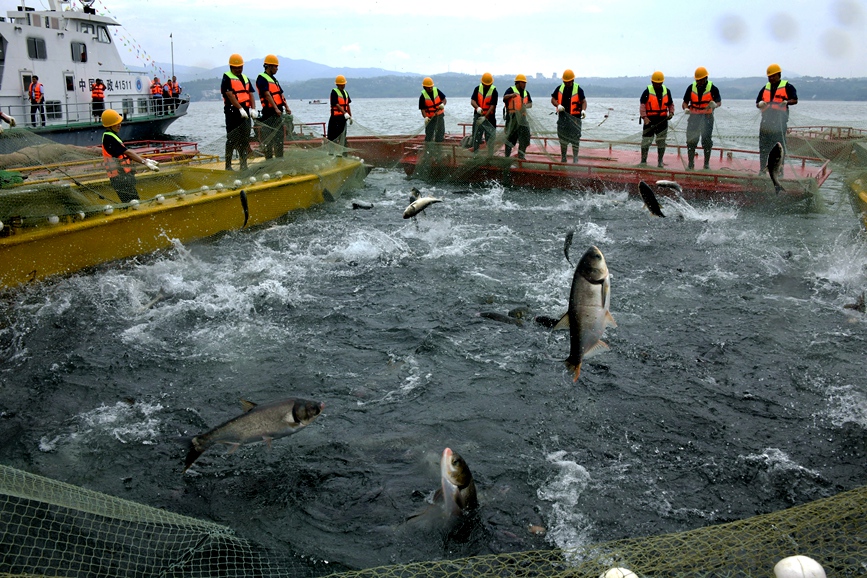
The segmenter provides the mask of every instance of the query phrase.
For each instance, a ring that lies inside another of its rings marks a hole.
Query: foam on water
[[[557,451],[545,455],[546,460],[555,466],[557,470],[553,477],[539,487],[536,493],[539,499],[551,504],[548,516],[548,526],[547,539],[552,545],[564,549],[576,548],[591,543],[593,526],[578,504],[583,493],[591,482],[591,476],[583,466],[567,458],[569,452]]]

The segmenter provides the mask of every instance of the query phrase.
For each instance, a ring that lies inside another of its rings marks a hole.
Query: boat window
[[[106,27],[100,25],[97,29],[96,41],[102,43],[111,44],[111,37]]]
[[[27,40],[28,58],[35,60],[46,60],[47,56],[45,40],[42,38],[28,37]]]
[[[65,83],[67,92],[74,92],[75,88],[74,83],[74,77],[70,75],[65,75]]]
[[[84,34],[95,34],[95,24],[82,22],[80,25],[80,31]]]
[[[84,43],[76,42],[71,42],[72,60],[74,62],[87,62],[87,48]]]

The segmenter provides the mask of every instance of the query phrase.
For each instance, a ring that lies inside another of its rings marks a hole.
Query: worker
[[[176,76],[172,76],[171,80],[166,82],[166,83],[163,87],[164,101],[166,114],[172,114],[177,109],[181,88],[177,81]]]
[[[777,64],[772,64],[766,69],[768,81],[760,91],[756,99],[756,105],[761,111],[762,115],[760,124],[759,135],[760,170],[765,170],[769,153],[776,143],[780,142],[783,147],[784,155],[787,149],[786,144],[786,133],[789,114],[789,107],[797,104],[798,100],[797,92],[794,86],[787,81],[781,79],[781,67]]]
[[[31,121],[33,127],[37,126],[37,114],[41,115],[41,126],[46,126],[46,118],[44,102],[44,87],[39,81],[39,77],[34,75],[28,88],[28,94],[31,105],[30,109]]]
[[[150,86],[150,92],[153,105],[154,114],[158,115],[162,115],[164,111],[163,92],[163,88],[162,84],[157,76],[155,76]]]
[[[722,104],[718,88],[708,79],[708,72],[705,67],[701,66],[694,71],[694,82],[688,86],[683,97],[682,108],[689,116],[686,132],[686,139],[688,158],[688,169],[694,169],[694,160],[697,146],[700,140],[704,153],[704,169],[710,169],[711,148],[713,144],[712,137],[714,121],[713,112]]]
[[[532,106],[532,99],[530,94],[526,89],[527,79],[524,74],[517,74],[514,80],[514,85],[504,92],[503,101],[507,109],[505,156],[509,157],[514,146],[518,143],[518,158],[524,160],[531,136],[527,112]]]
[[[641,148],[641,164],[646,165],[649,150],[655,138],[658,156],[657,166],[662,168],[667,136],[668,122],[674,115],[674,106],[669,89],[664,84],[664,74],[660,71],[655,71],[651,77],[651,83],[644,91],[640,97],[640,118],[643,125]]]
[[[346,145],[347,124],[352,124],[351,103],[351,99],[348,93],[345,89],[346,83],[346,78],[342,75],[337,75],[335,79],[335,88],[332,89],[330,97],[331,115],[329,119],[327,130],[327,139],[342,146]]]
[[[232,54],[229,59],[229,71],[223,74],[220,90],[224,100],[224,111],[227,139],[225,149],[225,170],[233,170],[232,161],[234,150],[238,152],[240,170],[246,170],[250,144],[251,115],[255,113],[255,105],[253,87],[248,78],[243,73],[244,59],[238,54]]]
[[[801,555],[797,555],[784,558],[775,565],[773,570],[775,578],[826,578],[826,574],[822,566],[815,560],[809,557]]]
[[[587,104],[583,90],[575,81],[575,73],[570,69],[566,69],[562,76],[562,84],[551,94],[551,103],[556,107],[558,115],[557,124],[557,131],[561,152],[561,162],[566,163],[568,146],[572,144],[573,163],[577,163],[582,131],[582,120],[586,115]]]
[[[444,110],[447,101],[445,93],[436,88],[431,77],[425,77],[423,80],[421,93],[418,106],[424,119],[425,125],[425,142],[443,142],[445,133]]]
[[[119,135],[122,119],[119,113],[112,109],[108,109],[103,112],[101,116],[102,123],[105,128],[102,139],[102,153],[105,166],[110,182],[122,203],[128,203],[139,198],[136,188],[136,182],[135,173],[131,165],[132,161],[143,164],[152,171],[159,171],[158,161],[150,159],[145,159],[125,146]]]
[[[471,105],[473,109],[472,152],[477,152],[483,140],[488,144],[488,152],[492,154],[494,149],[490,146],[495,138],[496,128],[496,111],[498,104],[498,96],[497,89],[493,84],[494,80],[491,73],[485,72],[482,76],[479,86],[475,88],[471,96]]]
[[[257,76],[256,87],[259,94],[262,113],[260,117],[261,123],[261,151],[267,160],[273,157],[282,158],[284,153],[284,132],[282,118],[284,114],[291,114],[282,89],[276,78],[279,62],[278,58],[272,54],[268,54],[264,60],[264,71]]]
[[[98,119],[100,119],[105,109],[104,99],[105,95],[106,86],[100,78],[96,78],[91,87],[92,109],[92,115]]]

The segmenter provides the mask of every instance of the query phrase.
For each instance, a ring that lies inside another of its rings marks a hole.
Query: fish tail
[[[197,438],[192,438],[188,444],[188,451],[185,460],[184,474],[192,465],[204,452],[205,448],[199,449],[199,445],[197,442]]]
[[[564,361],[568,369],[573,372],[573,382],[577,382],[580,376],[582,361],[583,360],[579,360],[576,365],[571,359],[568,358]]]

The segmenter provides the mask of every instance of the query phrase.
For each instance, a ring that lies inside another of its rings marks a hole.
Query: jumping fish
[[[289,398],[283,400],[257,405],[246,400],[242,401],[245,413],[228,421],[205,433],[192,438],[186,458],[184,472],[209,448],[217,444],[225,444],[231,446],[230,453],[234,451],[241,445],[264,441],[270,446],[272,440],[284,437],[295,433],[309,424],[319,415],[324,407],[324,403],[296,398]]]
[[[368,202],[360,201],[352,201],[352,210],[361,209],[368,210],[373,208],[373,204]]]
[[[574,381],[578,380],[583,360],[592,355],[608,349],[608,345],[600,340],[608,325],[616,327],[616,323],[610,313],[610,278],[605,258],[597,247],[591,246],[582,257],[576,268],[571,286],[568,311],[553,329],[559,329],[568,326],[570,331],[570,352],[565,362],[567,366],[574,374]]]
[[[570,264],[571,266],[571,261],[569,257],[569,250],[571,246],[573,239],[574,231],[569,231],[566,236],[564,242],[564,248],[563,248],[565,256]]]
[[[682,188],[680,184],[675,181],[669,180],[657,180],[655,184],[659,187],[669,188],[669,189],[675,190],[679,197],[682,192]]]
[[[450,516],[460,515],[465,512],[471,511],[478,507],[477,493],[473,477],[467,464],[461,456],[448,447],[443,450],[440,462],[441,476],[441,487],[436,494],[441,494],[445,513]],[[435,494],[434,501],[439,499]]]
[[[662,212],[658,201],[654,192],[644,181],[640,181],[639,186],[639,191],[645,206],[649,210],[652,215],[665,218],[665,216]]]
[[[420,197],[409,205],[405,210],[403,214],[403,219],[408,219],[417,215],[432,204],[442,202],[442,199],[431,197]]]
[[[779,182],[778,176],[782,168],[783,160],[783,148],[781,143],[777,142],[772,148],[768,155],[767,164],[767,168],[777,194],[785,190]]]

